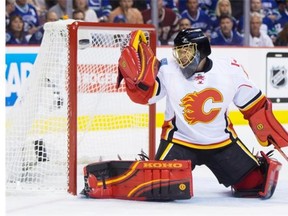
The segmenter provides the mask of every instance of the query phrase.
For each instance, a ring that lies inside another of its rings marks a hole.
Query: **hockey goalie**
[[[192,28],[180,31],[174,40],[174,45],[172,49],[173,57],[157,60],[141,30],[131,32],[131,38],[129,43],[123,50],[118,62],[119,72],[117,87],[124,78],[127,94],[133,102],[141,104],[153,104],[165,97],[166,101],[165,119],[162,127],[161,140],[153,163],[185,163],[190,162],[191,168],[190,173],[196,166],[205,165],[210,169],[217,179],[219,183],[232,189],[232,195],[238,197],[250,197],[268,199],[273,195],[277,184],[281,163],[272,157],[271,151],[265,154],[262,150],[254,156],[244,144],[238,136],[228,116],[229,104],[234,103],[247,120],[259,142],[264,147],[272,145],[279,151],[284,147],[288,146],[288,134],[273,115],[271,103],[261,91],[248,77],[242,65],[232,58],[219,57],[215,58],[210,57],[211,49],[209,41],[200,29]],[[126,181],[129,171],[117,176],[116,181],[121,178],[120,184],[114,184],[113,190],[104,191],[109,186],[107,182],[113,184],[115,180],[112,174],[115,170],[104,164],[106,171],[101,174],[90,174],[99,169],[102,164],[97,163],[86,167],[85,174],[88,189],[87,196],[100,198],[105,197],[112,197],[125,187],[130,189],[120,195],[125,198],[138,199],[129,195],[145,185],[147,177],[145,170],[138,171],[145,173],[130,185],[130,181]],[[191,181],[187,180],[187,169],[184,176],[177,175],[177,182],[185,179],[192,188],[192,174]],[[180,195],[177,189],[174,195],[169,195],[172,199]],[[154,172],[161,173],[163,166],[159,166]],[[133,171],[137,162],[130,162]],[[150,198],[155,199],[154,194],[150,192]],[[181,198],[190,198],[187,194]],[[172,171],[181,172],[177,170],[168,171],[172,175]],[[113,162],[119,166],[118,162]]]

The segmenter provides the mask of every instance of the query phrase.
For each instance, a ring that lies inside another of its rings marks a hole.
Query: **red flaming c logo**
[[[181,103],[180,106],[184,107],[183,114],[184,118],[190,125],[195,124],[198,122],[208,123],[215,119],[219,112],[220,112],[221,108],[211,108],[208,112],[204,111],[204,107],[205,103],[209,100],[212,100],[212,103],[216,103],[223,102],[223,97],[221,93],[218,90],[214,89],[204,89],[203,91],[199,92],[195,92],[187,94],[184,98],[181,99]]]

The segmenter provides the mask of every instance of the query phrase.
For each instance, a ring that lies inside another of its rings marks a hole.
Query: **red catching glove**
[[[131,37],[128,46],[124,48],[118,61],[118,71],[117,88],[119,88],[121,82],[124,77],[126,88],[127,93],[131,100],[137,103],[143,104],[147,104],[150,97],[152,97],[154,88],[155,80],[158,72],[159,62],[148,44],[145,34],[142,30],[131,31]]]

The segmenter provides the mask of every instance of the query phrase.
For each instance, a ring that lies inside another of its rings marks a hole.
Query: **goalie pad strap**
[[[108,161],[106,162],[99,162],[87,165],[84,169],[84,175],[85,187],[83,192],[87,197],[96,198],[111,198],[135,200],[166,200],[189,199],[192,197],[192,184],[191,161]]]
[[[287,146],[288,146],[288,134],[287,132],[277,120],[274,115],[272,111],[272,105],[271,101],[267,99],[266,103],[265,103],[264,107],[259,110],[249,118],[249,124],[251,128],[256,136],[259,142],[262,146],[267,146],[271,144],[276,145],[281,148]]]

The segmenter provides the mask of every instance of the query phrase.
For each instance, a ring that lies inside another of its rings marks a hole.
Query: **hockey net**
[[[155,152],[155,106],[145,106],[136,104],[130,101],[125,92],[125,88],[123,84],[116,90],[117,71],[117,64],[121,49],[129,39],[130,30],[142,29],[149,39],[151,48],[156,50],[156,34],[152,25],[137,25],[131,26],[123,24],[118,25],[98,23],[76,22],[68,20],[44,24],[45,34],[33,68],[12,110],[7,114],[6,121],[6,191],[67,191],[73,194],[77,194],[77,176],[82,173],[82,167],[90,163],[102,160],[116,160],[120,158],[124,160],[134,160],[142,150],[153,156]]]

